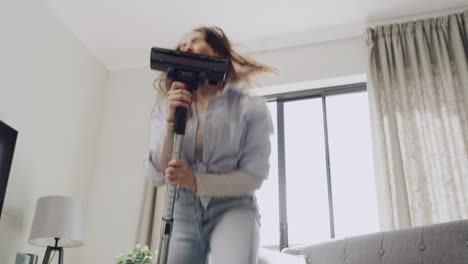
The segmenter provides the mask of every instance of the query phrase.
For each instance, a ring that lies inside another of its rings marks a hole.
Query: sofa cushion
[[[422,227],[422,235],[421,239],[422,243],[418,245],[418,247],[421,257],[423,263],[449,263],[453,264],[460,263],[468,263],[468,219],[459,221],[441,224],[430,227]]]
[[[387,264],[468,264],[468,220],[462,220],[445,223],[428,225],[420,227],[416,227],[351,237],[339,240],[334,240],[324,243],[295,246],[283,250],[284,253],[304,255],[308,264],[372,264],[376,263]]]

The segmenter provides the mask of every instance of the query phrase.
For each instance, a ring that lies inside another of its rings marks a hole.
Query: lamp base
[[[43,260],[42,264],[49,264],[50,262],[50,256],[52,251],[58,251],[59,255],[59,264],[63,264],[63,248],[61,247],[56,247],[58,246],[52,247],[54,246],[48,246]]]

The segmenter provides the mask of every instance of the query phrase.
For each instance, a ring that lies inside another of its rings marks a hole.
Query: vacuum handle
[[[183,107],[177,107],[176,109],[175,116],[173,132],[176,134],[183,135],[185,135],[186,121],[187,113],[187,109]]]
[[[186,124],[187,116],[188,109],[184,107],[177,107],[176,110],[175,114],[174,127],[173,132],[180,135],[185,135]],[[192,94],[194,90],[198,88],[198,82],[194,83],[187,83],[187,91],[191,92]]]

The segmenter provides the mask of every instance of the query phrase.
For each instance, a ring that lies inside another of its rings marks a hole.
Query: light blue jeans
[[[191,191],[180,187],[176,200],[174,211],[174,225],[169,247],[168,264],[208,264],[208,253],[210,253],[213,264],[255,264],[256,262],[259,244],[259,220],[258,209],[254,196],[249,196],[222,198],[212,198],[205,209],[199,198]]]

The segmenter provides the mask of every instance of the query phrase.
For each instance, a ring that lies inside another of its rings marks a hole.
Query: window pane
[[[266,246],[279,245],[280,234],[279,233],[279,211],[278,176],[277,133],[276,135],[277,127],[277,117],[276,102],[271,102],[266,104],[270,111],[275,133],[271,137],[270,173],[268,179],[263,184],[261,188],[256,192],[258,205],[259,205],[259,212],[261,216],[260,237],[260,246]]]
[[[329,214],[327,180],[325,163],[323,118],[321,98],[288,102],[284,104],[285,147],[286,165],[287,216],[288,220],[288,240],[290,245],[305,243],[314,243],[330,239]]]
[[[327,97],[327,112],[332,185],[335,227],[335,234],[336,238],[379,231],[378,230],[377,207],[371,144],[371,138],[367,92],[331,96]]]

